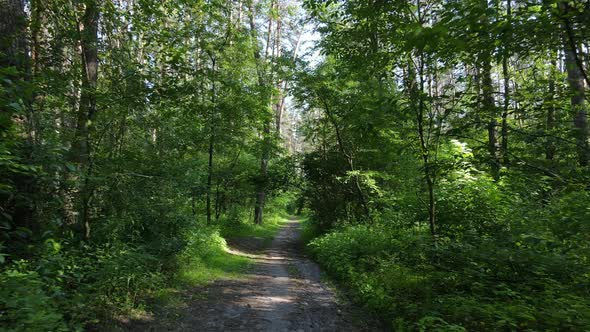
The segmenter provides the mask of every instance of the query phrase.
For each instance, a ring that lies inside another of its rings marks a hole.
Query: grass
[[[224,238],[230,238],[249,237],[262,239],[264,246],[268,246],[272,241],[277,233],[285,222],[289,220],[289,216],[277,213],[275,213],[266,218],[266,220],[260,226],[252,223],[242,223],[226,226],[221,229],[221,233]]]
[[[187,264],[182,266],[178,278],[180,282],[186,285],[193,286],[203,285],[218,279],[237,279],[247,271],[252,264],[252,260],[246,257],[238,256],[227,253],[223,248],[217,248],[204,257],[195,257]]]
[[[177,324],[178,320],[185,314],[187,295],[193,300],[206,299],[206,292],[198,291],[187,291],[196,287],[203,287],[219,279],[239,279],[248,271],[253,264],[253,260],[247,257],[232,255],[226,251],[227,245],[225,240],[215,228],[202,229],[194,234],[195,239],[192,244],[178,259],[179,270],[173,279],[169,287],[162,289],[153,297],[150,312],[143,310],[128,314],[126,318],[133,320],[146,320],[141,317],[149,317],[157,322],[155,330],[165,330]],[[244,237],[260,233],[260,229],[253,229],[251,233],[245,226],[241,231]],[[120,331],[119,326],[108,326],[109,330]],[[265,234],[270,234],[266,227]]]
[[[176,257],[176,265],[178,269],[173,277],[169,279],[168,287],[163,287],[151,294],[148,306],[129,312],[101,325],[105,330],[121,331],[122,327],[121,322],[130,320],[135,322],[131,324],[142,327],[141,322],[154,321],[156,330],[164,330],[176,325],[178,321],[186,312],[187,299],[197,300],[206,298],[208,292],[198,291],[201,287],[220,279],[240,279],[248,272],[254,262],[252,258],[230,254],[227,250],[227,245],[225,238],[236,238],[240,237],[262,239],[263,246],[268,246],[286,221],[292,218],[285,211],[284,206],[269,206],[263,225],[258,225],[244,221],[237,223],[224,223],[219,226],[204,227],[191,230],[185,235],[188,242],[185,250]],[[192,291],[195,286],[197,291]]]
[[[267,213],[263,224],[259,225],[244,221],[238,223],[222,224],[219,229],[207,234],[200,234],[201,238],[195,241],[196,246],[185,254],[181,264],[178,280],[185,285],[192,286],[203,285],[218,279],[233,279],[240,278],[250,267],[253,262],[250,258],[234,255],[227,252],[227,244],[224,238],[253,238],[262,239],[264,247],[268,246],[272,241],[285,222],[292,218],[285,211],[284,207],[278,207],[272,206],[267,209]]]
[[[199,237],[194,243],[196,244],[179,258],[180,268],[173,286],[162,290],[155,298],[157,315],[164,325],[172,326],[183,313],[183,306],[186,300],[186,289],[203,286],[220,279],[239,279],[249,270],[253,263],[251,258],[229,254],[226,250],[227,244],[224,238],[235,237],[245,237],[260,238],[264,240],[264,245],[270,244],[284,222],[289,219],[279,213],[272,213],[267,217],[264,224],[258,225],[244,222],[236,225],[221,227],[219,231],[211,229],[207,231],[203,230],[195,236]],[[191,298],[205,297],[207,293],[199,292],[191,292]]]
[[[187,291],[196,287],[202,287],[216,280],[223,279],[239,279],[248,271],[253,263],[252,259],[231,254],[226,251],[227,245],[224,239],[215,228],[208,228],[194,233],[195,239],[192,244],[178,259],[179,270],[168,287],[160,289],[153,297],[148,311],[144,308],[127,313],[123,319],[142,321],[155,320],[155,330],[166,330],[176,325],[179,319],[185,314],[187,298],[194,300],[205,299],[208,293],[200,291]],[[106,325],[104,329],[116,331],[121,331],[120,327],[116,323],[112,325]]]
[[[297,218],[300,220],[302,226],[301,229],[300,239],[301,243],[305,246],[315,238],[319,236],[321,234],[315,225],[315,224],[310,221],[308,216],[302,216]]]

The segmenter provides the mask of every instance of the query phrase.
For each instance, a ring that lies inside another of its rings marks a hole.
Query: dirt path
[[[348,306],[339,303],[333,291],[321,281],[319,267],[298,253],[299,221],[291,220],[285,224],[273,241],[270,247],[260,252],[255,251],[249,241],[234,241],[230,250],[232,254],[252,257],[255,262],[253,269],[245,278],[237,280],[219,280],[203,288],[193,290],[195,297],[187,293],[187,298],[196,298],[187,303],[186,313],[180,323],[165,330],[178,331],[375,331],[381,329],[368,326],[360,322],[361,315]],[[152,328],[144,326],[144,331]],[[204,292],[207,296],[198,296]]]
[[[255,260],[255,265],[251,273],[243,280],[221,280],[208,287],[207,301],[197,301],[191,305],[191,313],[177,330],[184,331],[340,331],[365,330],[361,328],[353,328],[353,320],[348,313],[348,309],[338,303],[335,294],[320,280],[320,271],[319,266],[298,254],[299,222],[293,220],[286,223],[275,238],[269,248],[258,253],[252,251],[252,247],[239,241],[233,242],[232,254],[249,256]]]

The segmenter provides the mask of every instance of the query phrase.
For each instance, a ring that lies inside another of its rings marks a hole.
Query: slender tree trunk
[[[196,189],[197,188],[193,187],[191,189],[191,206],[192,216],[195,217],[196,217],[197,213],[196,208]]]
[[[589,131],[587,115],[588,107],[585,97],[585,76],[577,48],[571,32],[571,28],[567,17],[569,10],[569,5],[564,0],[558,4],[562,12],[565,15],[563,27],[564,28],[563,39],[565,59],[565,65],[567,73],[568,82],[571,90],[571,96],[570,101],[572,109],[574,127],[573,132],[575,138],[579,165],[583,167],[587,167],[590,160],[590,147],[588,141]]]
[[[216,126],[215,122],[217,108],[216,105],[216,91],[215,78],[213,78],[211,84],[211,93],[212,109],[209,121],[210,123],[210,132],[208,154],[208,170],[207,177],[206,200],[206,212],[207,224],[210,225],[212,221],[211,203],[212,191],[213,166],[214,160],[214,156],[215,134]],[[212,66],[214,72],[215,70],[216,61],[214,57],[211,57],[212,61]]]
[[[260,167],[259,179],[258,179],[257,183],[255,207],[254,216],[254,220],[255,224],[262,224],[263,220],[263,212],[265,203],[266,195],[266,190],[268,178],[268,165],[270,153],[270,138],[271,134],[269,120],[268,122],[264,124],[263,133],[263,149]]]
[[[277,134],[280,139],[281,135],[281,129],[282,115],[283,111],[282,104],[283,98],[285,97],[286,91],[282,89],[283,85],[283,81],[279,81],[277,85],[278,96],[275,106],[275,127]],[[275,57],[277,58],[281,57],[281,40],[282,26],[282,22],[280,14],[280,0],[276,0],[275,5],[275,9],[279,14],[276,20],[276,24],[275,43],[276,52],[274,52]]]
[[[482,107],[487,114],[488,120],[487,128],[488,134],[488,150],[490,161],[490,169],[492,177],[495,179],[499,179],[499,166],[500,164],[497,151],[497,134],[496,130],[498,125],[496,118],[497,112],[493,95],[493,88],[491,74],[491,58],[489,54],[486,54],[483,59],[482,64]]]
[[[349,171],[355,173],[356,169],[354,163],[354,159],[352,153],[348,151],[344,144],[340,129],[326,101],[323,100],[324,107],[328,120],[333,127],[336,134],[336,137],[339,149],[342,154],[347,160]],[[355,190],[358,196],[359,202],[362,208],[366,218],[370,221],[372,221],[372,219],[370,211],[365,194],[362,189],[358,175],[354,174],[353,178],[354,180]]]
[[[417,85],[415,72],[412,68],[413,64],[410,64],[408,75],[409,87],[411,99],[415,109],[418,135],[420,145],[420,149],[423,165],[424,179],[427,187],[428,195],[428,211],[430,232],[436,244],[436,201],[434,187],[434,177],[430,159],[430,153],[424,126],[424,120],[425,104],[422,95],[424,92],[424,61],[422,55],[420,55],[419,60],[420,61],[418,74],[419,78],[419,88]]]
[[[508,116],[510,104],[510,90],[509,86],[510,82],[508,71],[507,59],[503,59],[504,90],[504,102],[503,109],[501,117],[501,140],[500,153],[502,165],[507,166],[509,165],[508,146]]]
[[[268,171],[268,161],[270,154],[270,149],[271,139],[270,130],[272,118],[263,119],[263,143],[259,177],[256,184],[256,189],[254,215],[254,220],[255,224],[261,224],[263,220],[263,212],[266,196],[266,190]],[[261,61],[260,51],[258,45],[258,36],[255,24],[255,14],[253,0],[248,0],[249,15],[249,19],[251,42],[254,43],[254,57],[257,65],[258,85],[266,91],[270,84],[266,80],[263,65]],[[270,51],[270,47],[272,30],[272,17],[269,17],[269,23],[265,56],[267,58]],[[269,97],[269,106],[273,97]],[[274,5],[274,1],[271,3]]]
[[[289,81],[285,79],[281,95],[280,102],[277,113],[276,122],[277,131],[280,135],[281,130],[281,126],[282,116],[284,110],[287,91],[289,86]],[[302,33],[299,33],[297,39],[296,46],[293,55],[292,59],[294,62],[297,58],[297,56],[301,41]]]
[[[86,0],[84,14],[79,26],[82,64],[83,70],[81,96],[77,116],[76,128],[70,154],[71,161],[78,164],[81,176],[79,180],[80,183],[78,191],[79,198],[77,223],[84,228],[84,236],[89,239],[90,233],[89,212],[89,202],[91,195],[89,183],[89,179],[92,168],[91,167],[90,127],[96,112],[96,91],[98,75],[98,52],[97,48],[98,38],[98,27],[99,11],[97,1],[93,0]]]
[[[510,87],[509,64],[510,53],[509,51],[511,43],[512,16],[511,4],[512,0],[507,0],[506,18],[508,26],[507,34],[505,39],[502,62],[502,67],[504,82],[504,103],[501,118],[501,138],[500,155],[502,164],[506,167],[509,165],[508,146],[508,124],[507,120],[510,106]]]
[[[32,41],[31,48],[31,64],[32,76],[35,80],[40,77],[42,71],[46,65],[46,59],[44,57],[44,51],[46,47],[45,43],[49,36],[47,28],[46,9],[46,5],[44,1],[40,0],[33,0],[30,2],[31,8],[31,23],[30,25]],[[30,125],[33,144],[38,145],[42,140],[43,129],[39,121],[39,117],[43,110],[45,101],[45,97],[40,88],[33,94],[30,118]]]
[[[0,98],[7,97],[4,89],[6,82],[10,81],[18,87],[16,92],[17,96],[10,96],[12,103],[21,101],[25,109],[20,112],[14,112],[9,108],[1,108],[0,112],[4,118],[0,127],[0,141],[10,137],[20,142],[21,137],[15,136],[15,132],[11,132],[11,128],[16,124],[24,130],[26,140],[23,145],[24,150],[22,156],[24,162],[31,163],[34,158],[35,130],[32,104],[33,100],[22,92],[27,90],[31,80],[31,63],[28,50],[27,27],[27,17],[24,10],[24,0],[0,0],[0,68],[13,67],[17,69],[14,74],[7,71],[4,77],[5,81],[0,82]],[[33,196],[33,202],[11,198],[4,202],[0,202],[0,209],[7,207],[13,211],[12,218],[16,225],[25,227],[34,231],[38,227],[34,217],[35,211],[35,204]],[[16,191],[31,198],[35,191],[35,184],[30,174],[21,174],[8,172],[15,186]],[[1,183],[6,183],[4,178]]]
[[[26,59],[26,41],[25,36],[26,22],[26,18],[24,10],[24,4],[22,0],[0,0],[0,51],[2,52],[0,60],[0,65],[3,67],[14,66],[24,68]]]
[[[238,0],[238,14],[237,23],[238,29],[242,30],[242,22],[243,4],[242,0]]]
[[[221,212],[221,197],[222,195],[220,189],[220,184],[221,183],[217,182],[215,192],[215,203],[214,207],[215,215],[215,222],[217,223],[219,219]]]
[[[265,59],[268,59],[271,51],[274,51],[274,48],[271,48],[272,38],[272,33],[273,23],[272,14],[270,14],[268,20],[267,36],[266,41],[265,53],[264,55]],[[271,8],[274,8],[274,1],[276,0],[271,0]]]
[[[546,130],[547,138],[547,142],[545,152],[545,158],[548,160],[553,160],[555,155],[556,150],[555,141],[553,138],[555,126],[555,114],[556,110],[555,103],[555,82],[556,78],[555,75],[557,68],[557,64],[556,60],[557,56],[556,52],[551,52],[551,62],[548,87],[547,106]]]
[[[566,51],[566,65],[568,76],[568,80],[571,90],[572,95],[570,99],[573,114],[574,132],[574,136],[576,141],[579,165],[583,167],[587,167],[590,160],[590,148],[588,142],[589,130],[588,126],[587,111],[588,107],[585,98],[585,90],[582,77],[573,63],[573,55],[571,51]]]
[[[208,166],[206,190],[206,216],[207,224],[210,225],[212,220],[211,206],[212,186],[213,169],[214,153],[214,135],[213,131],[210,135],[208,153]],[[211,130],[215,130],[212,127]]]
[[[488,45],[484,45],[484,49],[481,50],[478,61],[481,75],[481,105],[487,119],[488,145],[490,172],[493,178],[497,180],[499,178],[500,162],[498,155],[497,143],[497,129],[498,125],[497,120],[497,110],[493,94],[493,83],[491,74],[492,70],[492,52]],[[481,19],[481,23],[486,30],[489,25],[489,18],[484,14]],[[489,31],[484,30],[481,36],[485,42],[490,40]],[[488,5],[487,0],[482,0],[481,5],[483,9],[487,9]]]

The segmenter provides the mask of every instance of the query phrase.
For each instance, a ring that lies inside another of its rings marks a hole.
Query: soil
[[[125,329],[133,331],[378,331],[383,330],[374,320],[366,319],[364,314],[347,303],[322,281],[320,269],[317,265],[302,255],[299,240],[299,221],[291,220],[284,225],[267,249],[261,248],[263,242],[250,239],[235,239],[228,241],[231,254],[250,257],[256,262],[245,278],[217,280],[209,285],[188,290],[184,297],[186,301],[181,318],[171,325],[162,326],[156,317],[150,322],[130,322]]]

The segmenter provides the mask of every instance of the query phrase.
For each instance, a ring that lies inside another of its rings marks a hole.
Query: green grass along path
[[[301,220],[296,218],[283,218],[268,225],[258,226],[246,226],[228,234],[232,234],[224,251],[215,253],[183,272],[182,279],[192,285],[176,295],[164,310],[152,316],[135,317],[124,322],[122,330],[133,331],[343,331],[380,330],[377,326],[369,326],[357,318],[361,315],[344,301],[338,299],[334,291],[322,281],[320,269],[317,265],[302,255],[300,246]]]

